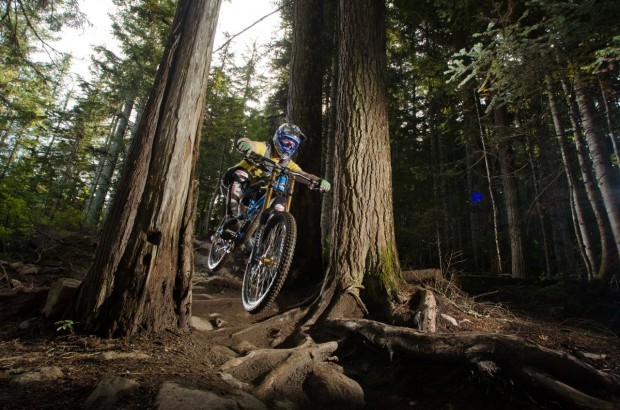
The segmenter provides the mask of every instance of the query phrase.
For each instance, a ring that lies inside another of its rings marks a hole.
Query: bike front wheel
[[[232,240],[226,240],[221,237],[222,229],[221,226],[213,235],[211,244],[207,260],[207,265],[210,270],[214,272],[221,267],[225,258],[230,252],[233,246]]]
[[[272,215],[262,232],[260,233],[254,246],[246,268],[243,280],[242,297],[244,309],[251,313],[257,313],[269,306],[278,294],[285,281],[292,261],[296,240],[296,223],[292,215],[287,212],[277,212]]]

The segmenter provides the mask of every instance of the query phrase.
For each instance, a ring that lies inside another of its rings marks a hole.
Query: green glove
[[[327,192],[331,189],[331,185],[327,180],[321,179],[320,181],[320,185],[319,187],[320,191]]]
[[[248,141],[244,140],[239,140],[237,143],[237,149],[241,152],[245,154],[252,151],[252,146]]]

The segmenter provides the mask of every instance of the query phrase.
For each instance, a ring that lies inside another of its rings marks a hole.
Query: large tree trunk
[[[214,34],[221,0],[181,0],[172,25],[172,30],[151,95],[132,145],[125,169],[104,227],[103,235],[92,266],[80,289],[74,310],[74,317],[84,325],[86,330],[108,336],[130,335],[140,330],[157,332],[165,329],[188,328],[191,311],[191,291],[190,280],[193,273],[192,246],[191,241],[195,203],[195,186],[193,176],[204,109],[208,74]]]
[[[119,157],[128,126],[129,120],[135,101],[134,96],[129,96],[126,101],[122,112],[120,113],[116,129],[105,155],[104,162],[99,179],[95,194],[90,204],[90,208],[88,209],[87,220],[89,224],[97,224],[100,219],[104,203],[110,189],[114,172],[116,169]]]
[[[532,183],[535,195],[535,203],[538,209],[537,214],[540,226],[545,264],[546,277],[551,279],[553,275],[553,268],[551,262],[551,257],[545,213],[543,212],[544,204],[541,198],[543,197],[539,175],[539,171],[535,162],[533,153],[536,149],[528,135],[527,138],[527,147],[526,147],[530,169],[532,174]],[[540,139],[544,139],[544,135],[537,135]]]
[[[338,89],[338,54],[339,34],[338,25],[339,17],[338,4],[333,0],[328,4],[335,6],[333,11],[332,48],[331,63],[329,81],[329,95],[327,99],[327,105],[329,111],[327,125],[327,129],[324,134],[323,144],[324,174],[325,179],[333,182],[334,172],[334,162],[336,123],[336,105]],[[321,206],[321,237],[322,245],[326,250],[324,257],[324,262],[327,258],[326,255],[329,255],[331,237],[330,235],[333,225],[332,213],[333,211],[333,191],[323,194]]]
[[[478,99],[476,91],[474,91],[474,97],[479,128],[481,142],[485,167],[485,174],[486,176],[492,210],[494,234],[495,252],[495,258],[496,273],[499,274],[503,273],[503,263],[500,244],[499,231],[499,212],[497,202],[495,198],[492,173],[489,158],[489,154],[485,140],[484,131],[481,120]]]
[[[464,119],[465,140],[467,191],[469,196],[468,207],[468,240],[471,248],[472,264],[474,271],[482,271],[480,238],[482,237],[482,225],[480,221],[479,211],[481,204],[481,200],[474,198],[474,193],[479,193],[480,188],[476,174],[476,160],[475,156],[478,150],[475,139],[477,125],[474,115],[477,111],[477,107],[473,106],[469,97],[471,89],[464,88],[462,94],[462,99]]]
[[[603,105],[605,109],[605,115],[610,139],[613,149],[614,154],[616,161],[620,161],[620,150],[617,143],[614,128],[614,123],[613,118],[618,117],[614,115],[615,110],[613,109],[618,105],[609,103],[608,93],[606,91],[606,86],[603,81],[602,78],[603,75],[599,73],[598,78],[599,85],[601,90],[601,94]],[[618,167],[618,163],[616,163],[616,168]]]
[[[84,208],[84,220],[87,225],[92,223],[91,216],[92,200],[93,202],[106,160],[107,155],[101,155],[100,157],[89,188],[89,196],[86,201]],[[116,131],[119,120],[118,116],[115,116],[112,121],[109,132],[101,149],[106,153],[109,151],[111,143]]]
[[[552,83],[548,76],[546,82],[549,105],[563,164],[569,190],[572,217],[576,237],[579,244],[579,249],[587,271],[588,277],[592,277],[596,263],[591,237],[586,225],[586,212],[584,208],[585,199],[581,190],[576,185],[576,180],[573,174],[565,135]]]
[[[576,74],[574,80],[575,93],[590,154],[595,175],[609,221],[612,230],[616,248],[614,254],[617,262],[618,251],[620,248],[620,202],[616,196],[617,182],[614,177],[614,172],[605,142],[595,122],[590,105],[590,98],[581,78],[580,74]],[[605,271],[602,268],[599,274],[599,279],[605,280],[613,273],[609,270]],[[606,231],[602,231],[600,237],[604,237]]]
[[[365,286],[365,300],[371,308],[383,307],[396,288],[400,277],[400,270],[395,243],[392,192],[391,158],[389,140],[387,105],[385,38],[385,4],[383,0],[366,0],[356,1],[340,0],[340,27],[339,66],[334,188],[334,212],[333,241],[329,261],[329,270],[336,275],[337,291],[333,314],[337,316],[346,310],[340,309],[339,302],[350,306],[351,299],[337,296],[347,293],[360,303],[359,290]]]
[[[322,121],[322,85],[323,67],[321,34],[323,23],[323,0],[297,0],[294,4],[293,41],[290,69],[290,81],[288,93],[287,120],[298,125],[308,138],[301,146],[298,161],[304,171],[317,175],[321,175]],[[315,192],[298,187],[292,211],[300,230],[303,234],[298,236],[298,243],[296,247],[296,256],[297,264],[305,276],[311,275],[319,277],[322,273],[321,238],[321,226],[320,221],[321,197]]]
[[[574,135],[574,140],[581,172],[586,194],[593,210],[598,230],[598,235],[594,234],[600,238],[600,260],[595,260],[593,265],[593,275],[598,275],[606,271],[611,260],[611,255],[610,253],[612,238],[600,191],[597,186],[593,173],[591,159],[584,139],[580,116],[571,97],[571,93],[569,88],[565,81],[562,81],[563,88]]]
[[[506,116],[505,108],[497,108],[493,110],[495,121],[500,139],[498,153],[502,174],[502,181],[504,189],[504,194],[508,220],[509,233],[511,248],[511,275],[515,278],[521,278],[525,276],[525,261],[523,251],[521,221],[519,206],[517,177],[515,176],[516,171],[513,166],[512,153],[512,143],[509,139],[508,132],[508,122]]]

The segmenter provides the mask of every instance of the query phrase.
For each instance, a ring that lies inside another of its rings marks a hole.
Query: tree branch
[[[228,40],[223,43],[220,47],[213,51],[213,53],[215,53],[219,51],[225,47],[235,38],[242,34],[262,21],[272,15],[282,10],[283,6],[281,6],[272,12],[268,14],[257,20],[253,23],[239,32],[231,36],[229,36]]]

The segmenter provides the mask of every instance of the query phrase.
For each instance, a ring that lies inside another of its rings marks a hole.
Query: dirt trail
[[[321,284],[301,284],[289,277],[278,296],[272,304],[258,314],[250,314],[244,310],[241,299],[242,280],[247,256],[238,251],[234,252],[220,269],[216,272],[209,271],[206,261],[209,248],[209,242],[197,242],[195,246],[195,277],[193,282],[192,299],[192,313],[194,317],[213,322],[218,318],[222,321],[221,328],[211,335],[221,343],[233,344],[239,340],[231,337],[234,333],[254,324],[266,322],[270,319],[289,311],[308,300]],[[281,334],[281,330],[276,325],[263,329],[261,334],[246,333],[242,338],[258,347],[267,347],[265,343],[272,344],[278,337],[277,333]],[[296,274],[292,271],[290,277]]]
[[[206,269],[207,241],[195,243],[195,275],[193,283],[193,313],[196,329],[189,334],[166,332],[159,334],[140,334],[130,338],[110,340],[74,333],[57,331],[57,326],[41,317],[40,311],[45,299],[45,286],[66,275],[68,270],[60,267],[51,274],[20,277],[28,286],[24,291],[12,293],[4,286],[0,296],[0,409],[81,408],[100,381],[112,376],[136,381],[139,386],[137,391],[120,399],[115,406],[131,409],[153,408],[162,385],[171,382],[178,385],[223,395],[230,393],[232,387],[221,378],[221,366],[232,359],[244,357],[251,350],[269,347],[294,347],[295,343],[285,344],[294,324],[295,306],[311,297],[320,284],[299,283],[293,272],[274,304],[259,314],[250,314],[244,311],[241,300],[241,278],[245,263],[244,255],[234,255],[216,275]],[[507,402],[505,408],[537,407],[529,399],[515,398],[514,386],[496,385],[494,389],[467,369],[431,362],[410,361],[363,343],[349,343],[342,346],[337,355],[347,375],[362,385],[368,408],[390,407],[394,409],[425,408],[496,408],[498,402]],[[620,349],[615,335],[602,335],[563,325],[511,316],[507,319],[467,316],[444,305],[439,310],[459,320],[458,328],[442,321],[442,333],[473,331],[514,334],[536,343],[582,357],[591,365],[606,372],[620,374]],[[43,368],[51,368],[50,380],[19,384],[14,381]],[[116,360],[102,360],[102,355],[116,354]],[[139,353],[146,358],[133,358],[122,355]],[[84,274],[81,270],[73,272],[75,279]],[[85,267],[89,258],[80,256]]]

